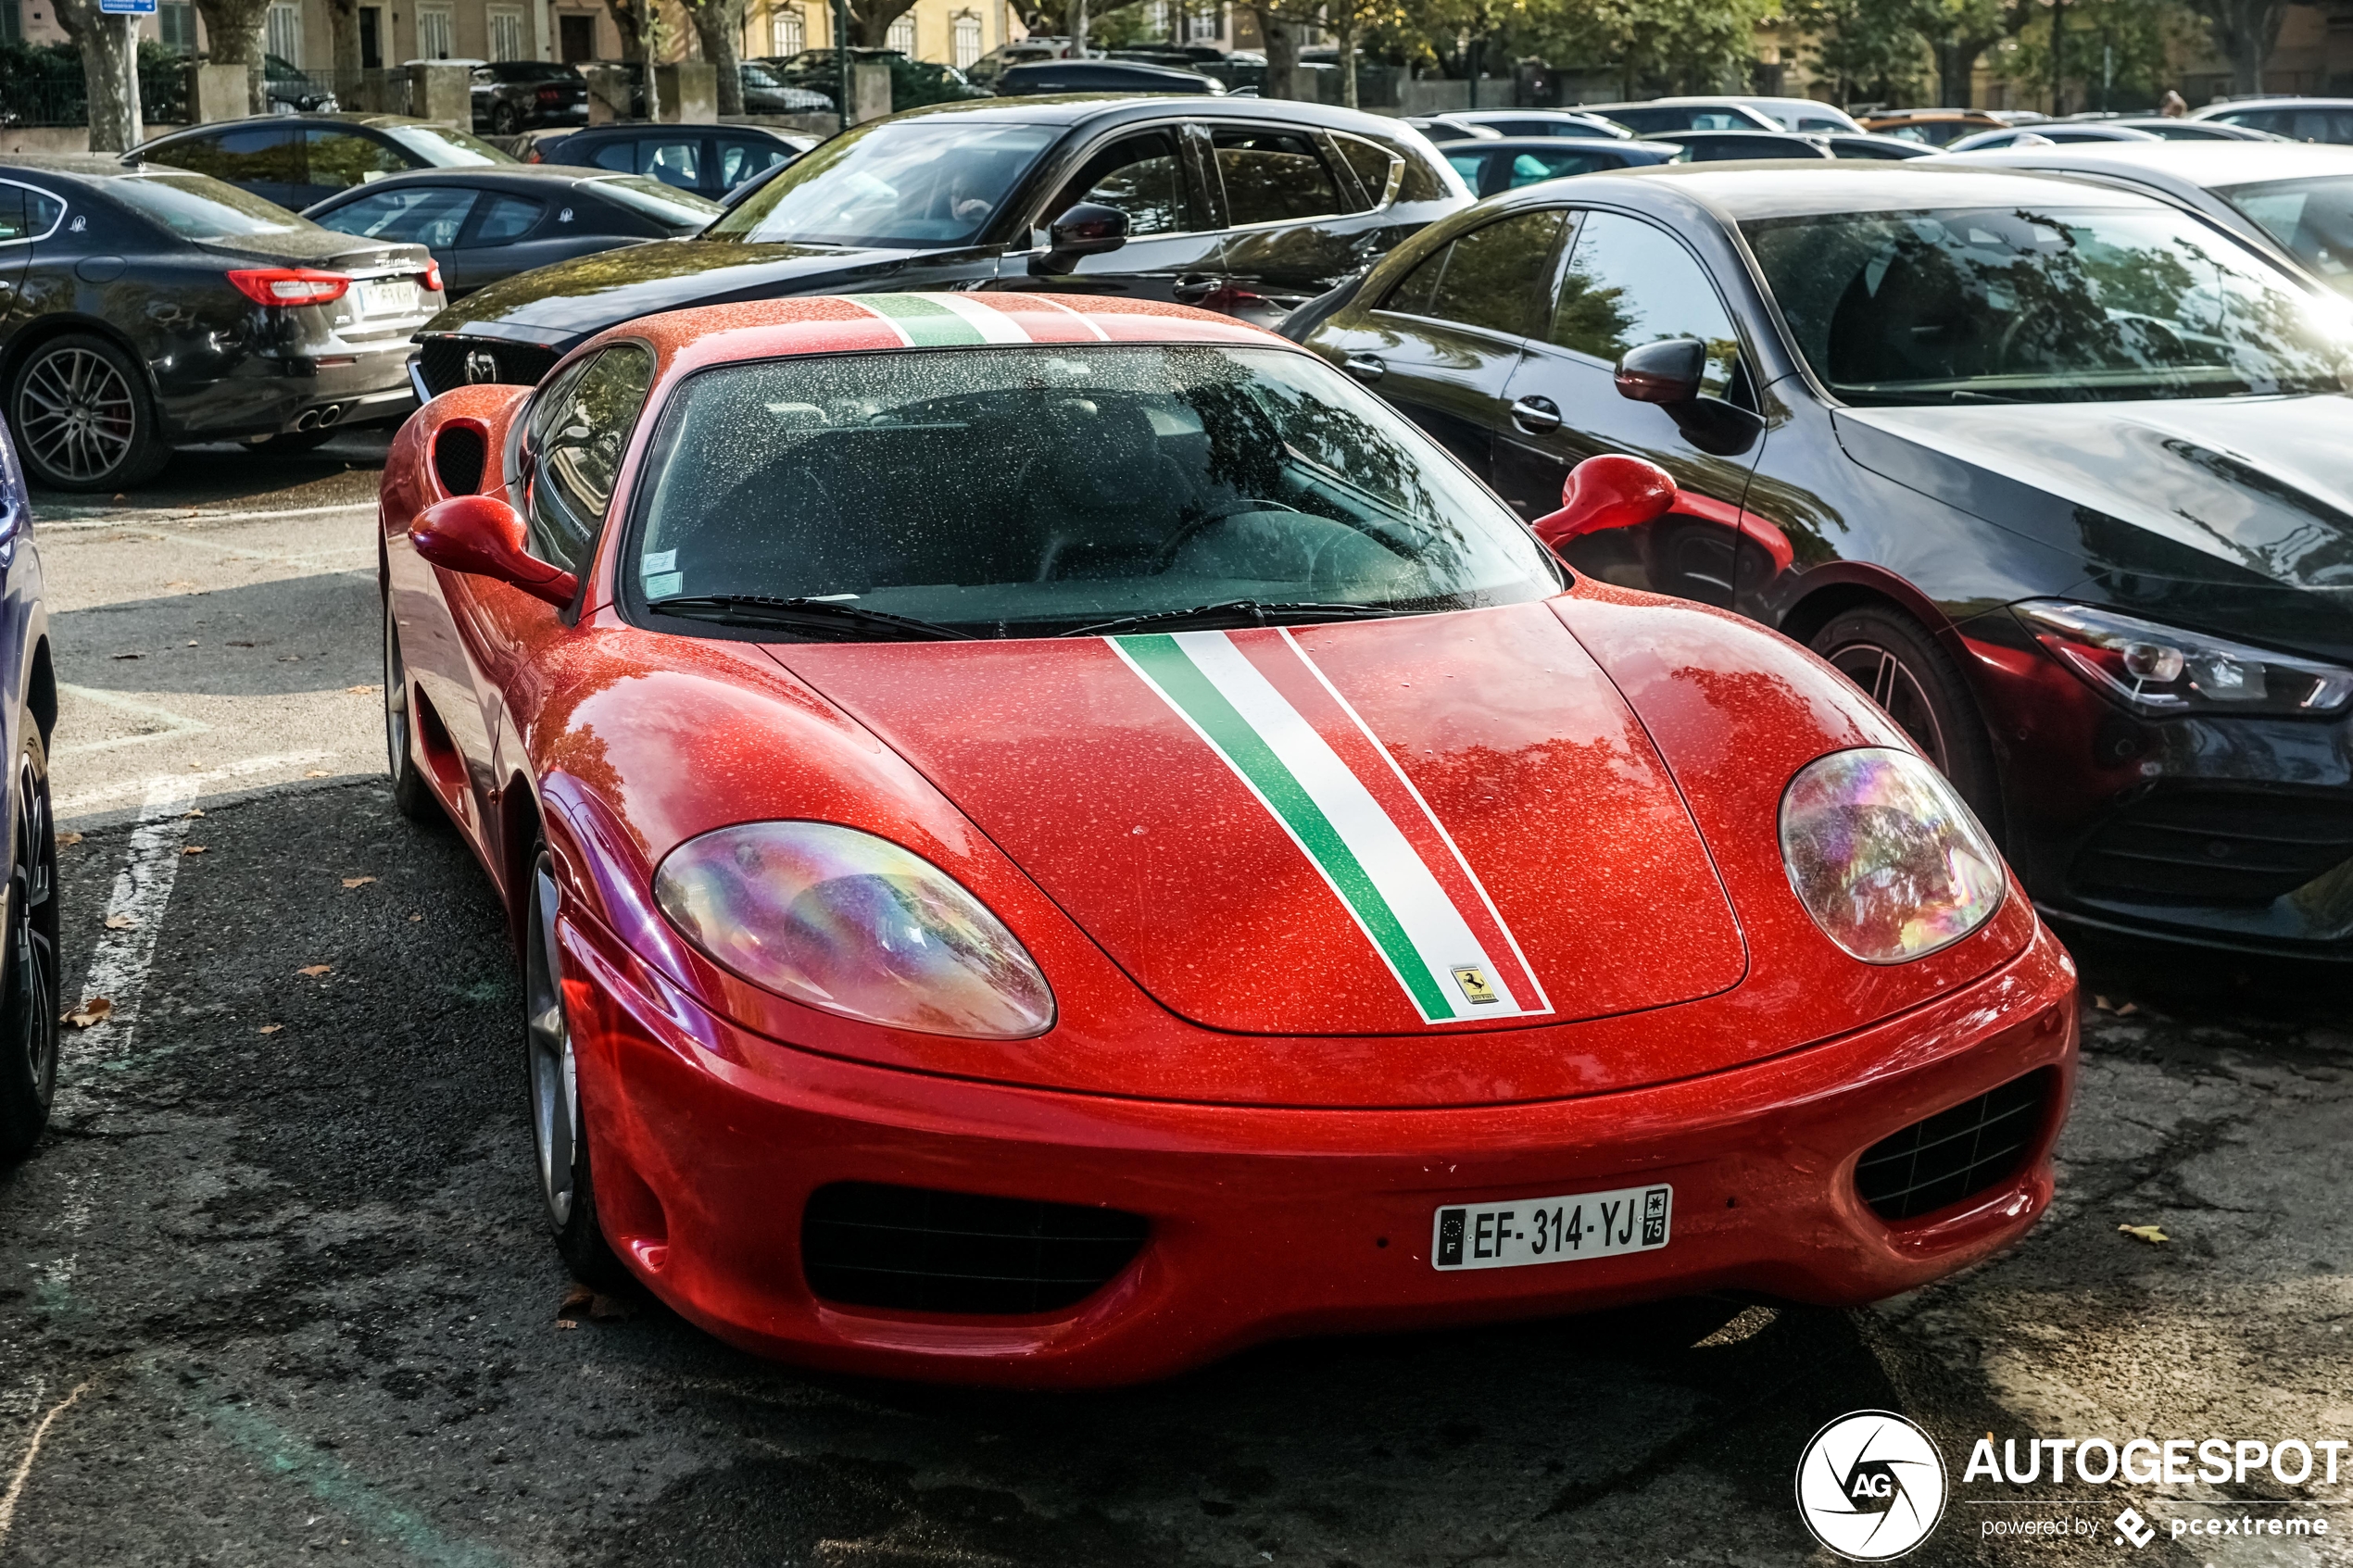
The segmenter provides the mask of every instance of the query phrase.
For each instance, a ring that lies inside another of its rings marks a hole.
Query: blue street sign
[[[100,0],[100,8],[103,14],[117,15],[152,15],[157,13],[157,0]]]

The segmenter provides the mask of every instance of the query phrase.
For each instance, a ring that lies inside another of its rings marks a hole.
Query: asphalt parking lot
[[[1797,1455],[1824,1421],[1868,1407],[1905,1411],[1939,1439],[1955,1482],[1944,1522],[1911,1561],[1985,1563],[2353,1562],[2353,1464],[2331,1486],[2061,1486],[1964,1481],[1960,1463],[1976,1436],[2353,1437],[2353,1027],[2340,980],[2221,960],[2085,949],[2085,1067],[2052,1215],[2013,1253],[1918,1294],[1856,1312],[1710,1299],[1506,1328],[1270,1347],[1167,1385],[1108,1395],[1024,1397],[859,1382],[764,1363],[721,1347],[643,1298],[578,1302],[539,1229],[522,1103],[518,982],[489,892],[456,836],[404,823],[381,783],[371,495],[382,443],[352,436],[293,462],[222,451],[181,457],[157,488],[116,504],[41,500],[65,709],[53,771],[63,828],[69,995],[108,995],[113,1016],[70,1035],[53,1132],[31,1161],[0,1180],[0,1562],[818,1565],[1619,1564],[1824,1562],[1791,1502]],[[2167,1523],[2265,1512],[2326,1519],[2328,1536],[2171,1537]],[[2099,1526],[2063,1537],[1988,1536],[1987,1524],[2059,1516]],[[2128,1503],[2161,1528],[2136,1550],[2107,1526]]]

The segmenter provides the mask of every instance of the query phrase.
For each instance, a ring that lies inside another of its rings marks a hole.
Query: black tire
[[[14,1164],[29,1155],[45,1128],[55,1088],[60,1035],[59,928],[56,845],[44,745],[37,727],[27,714],[17,771],[18,800],[10,864],[5,938],[0,938],[0,1163]]]
[[[388,770],[396,809],[405,817],[419,822],[438,822],[444,815],[440,803],[414,761],[414,730],[409,712],[410,697],[389,594],[384,600],[383,646],[384,684]]]
[[[249,444],[248,450],[253,453],[272,456],[288,456],[303,454],[317,449],[333,437],[335,430],[324,429],[288,431]]]
[[[517,135],[522,128],[518,114],[510,106],[499,105],[494,109],[491,119],[491,129],[493,133],[504,136]]]
[[[1812,638],[1810,646],[1862,689],[1943,772],[1997,841],[2001,833],[2000,791],[1990,735],[1973,697],[1950,656],[1919,622],[1893,606],[1866,605],[1838,613]]]
[[[544,843],[535,846],[523,935],[524,1069],[535,1159],[545,1210],[558,1250],[574,1280],[606,1290],[622,1285],[629,1276],[603,1236],[595,1195],[568,1021],[564,1009],[555,925],[559,895],[550,855]]]
[[[128,490],[154,479],[170,458],[170,448],[160,438],[157,419],[142,365],[112,342],[90,333],[68,333],[36,345],[9,380],[6,412],[17,446],[32,483],[67,492]]]

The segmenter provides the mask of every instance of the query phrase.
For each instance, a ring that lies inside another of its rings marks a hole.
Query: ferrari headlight
[[[2096,608],[2040,599],[2012,607],[2043,646],[2094,686],[2149,717],[2188,713],[2334,714],[2353,699],[2353,670],[2261,649]]]
[[[816,1008],[855,1019],[926,1033],[980,1038],[1019,1038],[1043,1033],[1053,1022],[1054,1002],[1046,980],[1015,937],[979,900],[937,867],[894,843],[851,828],[818,822],[762,822],[715,830],[682,844],[663,860],[653,882],[657,903],[680,932],[713,961],[753,984]]]
[[[1934,768],[1912,753],[1884,748],[1861,748],[1826,755],[1798,771],[1783,794],[1778,825],[1781,852],[1793,890],[1818,925],[1840,947],[1864,962],[1891,965],[1924,956],[1966,937],[1993,915],[2005,897],[2006,878],[2001,860],[1971,812]]]

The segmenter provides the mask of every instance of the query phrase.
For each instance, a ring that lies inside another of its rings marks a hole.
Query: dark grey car
[[[500,166],[516,160],[465,131],[404,116],[348,114],[282,114],[201,125],[158,137],[134,149],[129,157],[204,173],[296,212],[341,191],[394,174],[418,169]]]

